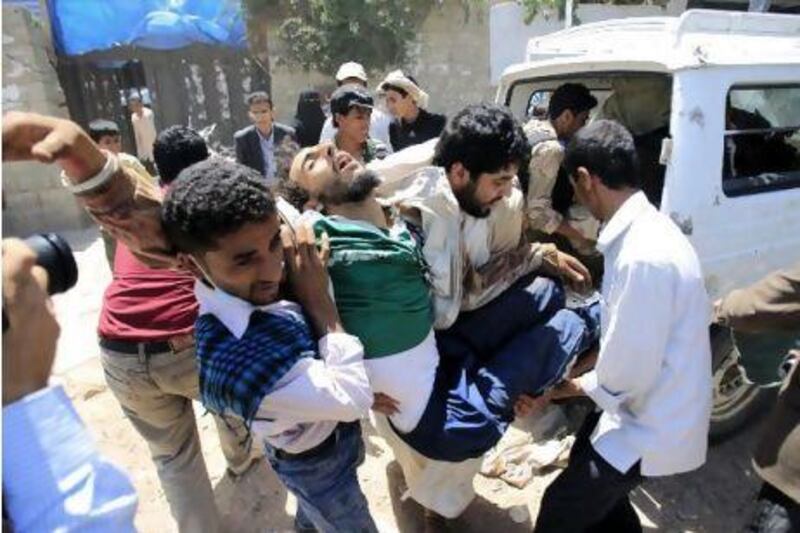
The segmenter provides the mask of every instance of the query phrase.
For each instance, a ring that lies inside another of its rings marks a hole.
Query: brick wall
[[[40,22],[32,17],[28,10],[17,6],[3,6],[2,34],[3,42],[2,88],[3,111],[33,111],[45,114],[68,117],[65,102],[55,71],[48,58],[46,33]],[[33,163],[3,163],[2,168],[2,212],[3,236],[26,236],[34,232],[71,230],[89,226],[91,222],[69,193],[64,190],[60,183],[58,166]]]

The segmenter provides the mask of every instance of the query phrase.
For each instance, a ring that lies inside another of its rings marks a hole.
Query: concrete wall
[[[490,69],[491,83],[496,86],[504,69],[509,66],[524,60],[528,39],[561,30],[565,27],[565,20],[559,20],[555,11],[542,11],[528,26],[524,22],[524,10],[517,2],[499,2],[492,6],[490,13]],[[575,14],[574,24],[582,24],[620,18],[631,17],[678,16],[686,10],[687,0],[671,0],[665,7],[653,5],[625,5],[619,6],[599,4],[578,4]]]
[[[370,73],[370,88],[374,89],[388,72],[397,68],[408,70],[430,95],[429,110],[451,115],[468,103],[492,100],[495,93],[489,79],[489,13],[487,7],[472,7],[468,15],[459,0],[444,0],[440,6],[434,6],[419,31],[419,40],[411,44],[413,57],[407,64],[393,66],[382,72]],[[281,53],[277,32],[280,21],[269,25],[272,90],[278,120],[289,121],[294,114],[299,90],[313,87],[327,93],[335,87],[334,79],[316,72],[309,72],[277,66],[277,61]]]
[[[68,117],[64,99],[56,74],[47,56],[47,39],[41,23],[33,19],[29,11],[20,7],[3,6],[2,34],[3,44],[2,87],[3,111],[33,111],[44,114]],[[44,165],[36,163],[3,163],[2,168],[2,212],[3,236],[23,236],[42,231],[60,231],[85,227],[92,222],[67,191],[60,185],[59,168],[55,165]]]

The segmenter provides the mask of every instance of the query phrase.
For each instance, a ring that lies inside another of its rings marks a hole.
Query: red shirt
[[[194,293],[195,278],[190,273],[164,269],[153,269],[140,262],[125,245],[118,241],[115,255],[113,279],[105,292],[97,333],[103,338],[136,342],[151,342],[164,341],[176,336],[192,333],[198,312],[198,305]]]

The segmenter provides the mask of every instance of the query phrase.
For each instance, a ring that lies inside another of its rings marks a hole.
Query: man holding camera
[[[134,531],[133,523],[138,497],[125,473],[99,455],[89,434],[62,388],[47,386],[54,358],[59,329],[48,294],[48,286],[53,284],[49,272],[37,264],[37,256],[29,246],[16,239],[6,239],[2,245],[3,271],[3,456],[3,530],[26,531],[82,530],[113,531]]]

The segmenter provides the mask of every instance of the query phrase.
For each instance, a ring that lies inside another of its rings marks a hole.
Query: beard
[[[355,175],[349,182],[344,177],[340,176],[338,180],[320,195],[320,199],[324,204],[337,205],[349,203],[358,203],[364,201],[380,185],[381,181],[376,172],[369,170],[365,170]]]
[[[482,205],[478,200],[476,195],[477,189],[477,184],[470,179],[467,186],[457,192],[453,191],[459,205],[460,209],[475,218],[484,218],[488,217],[491,211],[489,206]]]

